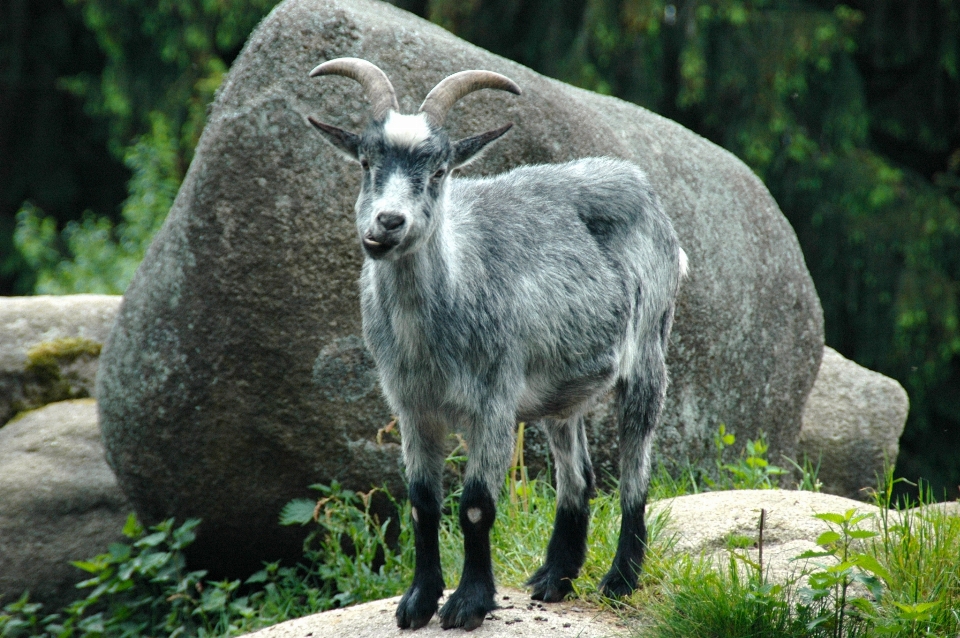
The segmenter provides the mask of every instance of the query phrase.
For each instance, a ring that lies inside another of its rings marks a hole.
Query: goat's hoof
[[[532,588],[531,599],[550,603],[563,601],[567,596],[573,592],[572,578],[568,576],[563,576],[551,569],[548,564],[543,564],[525,584]]]
[[[495,590],[492,584],[488,585],[481,583],[461,583],[457,590],[452,594],[439,612],[441,627],[445,629],[461,627],[469,632],[480,626],[488,613],[497,608],[494,599]]]
[[[419,629],[427,624],[437,611],[440,594],[429,594],[423,588],[413,584],[405,593],[399,603],[396,613],[397,624],[400,629]]]
[[[618,570],[611,570],[601,581],[599,588],[600,594],[608,598],[617,599],[627,597],[635,591],[637,587],[636,580],[630,581]]]

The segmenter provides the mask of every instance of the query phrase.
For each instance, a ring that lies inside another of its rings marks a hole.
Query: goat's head
[[[315,76],[336,74],[352,78],[362,84],[373,106],[373,117],[363,133],[357,134],[308,118],[311,124],[346,157],[360,164],[363,174],[361,192],[356,205],[356,223],[363,247],[368,255],[375,259],[396,259],[418,250],[438,227],[445,184],[452,170],[469,162],[489,144],[507,132],[513,124],[457,141],[451,141],[443,127],[446,114],[456,101],[474,91],[486,88],[498,89],[520,94],[520,88],[505,76],[487,71],[465,71],[446,77],[427,96],[416,115],[400,114],[394,89],[384,72],[370,62],[355,58],[340,58],[318,65],[309,75]]]

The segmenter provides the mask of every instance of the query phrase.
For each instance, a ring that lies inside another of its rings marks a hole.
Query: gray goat
[[[450,174],[510,129],[511,125],[453,142],[443,128],[446,113],[462,96],[485,87],[521,94],[513,80],[489,71],[465,71],[446,78],[429,93],[416,115],[401,115],[390,79],[377,66],[354,57],[321,63],[310,75],[342,75],[362,83],[373,106],[373,119],[360,135],[308,118],[329,142],[362,168],[362,187],[355,207],[357,232],[366,255],[360,280],[364,337],[377,365],[384,394],[398,416],[415,530],[416,566],[413,580],[395,614],[400,628],[424,627],[436,612],[443,589],[438,537],[448,425],[464,432],[469,452],[460,506],[465,555],[461,583],[439,612],[442,627],[476,628],[496,605],[489,541],[495,506],[514,448],[516,422],[542,420],[555,461],[558,508],[544,563],[529,580],[534,600],[560,601],[568,594],[585,558],[590,498],[595,485],[582,416],[598,397],[614,390],[619,408],[622,523],[617,554],[600,588],[608,596],[623,596],[635,590],[646,543],[644,516],[653,436],[668,383],[664,360],[686,256],[644,173],[631,163],[607,158],[589,158],[558,165],[525,166],[491,178],[453,179]]]

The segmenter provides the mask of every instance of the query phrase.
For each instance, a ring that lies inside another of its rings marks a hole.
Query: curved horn
[[[517,84],[508,78],[496,72],[477,70],[459,72],[448,77],[443,80],[431,90],[420,107],[419,111],[426,114],[435,126],[442,126],[448,111],[457,101],[472,92],[486,88],[504,90],[520,96],[521,90]]]
[[[313,77],[324,75],[341,75],[355,80],[362,85],[373,107],[374,119],[380,120],[386,116],[387,111],[391,109],[399,112],[399,108],[394,88],[385,73],[375,65],[368,61],[357,58],[338,58],[323,63],[313,69],[309,75]]]

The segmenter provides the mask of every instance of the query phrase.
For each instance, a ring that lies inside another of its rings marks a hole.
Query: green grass
[[[875,494],[882,513],[874,534],[862,527],[856,512],[819,514],[834,528],[818,537],[822,555],[838,556],[839,565],[824,565],[789,583],[770,583],[742,550],[746,538],[727,538],[728,561],[674,553],[673,539],[664,533],[669,511],[648,518],[649,546],[639,590],[626,601],[603,600],[595,588],[611,563],[619,534],[618,492],[600,492],[591,502],[592,514],[586,564],[574,584],[576,595],[614,610],[633,626],[636,638],[730,638],[749,637],[960,636],[960,517],[948,516],[936,508],[908,509],[934,501],[927,490],[919,503],[892,503],[893,477],[888,473]],[[320,499],[291,501],[281,515],[285,523],[311,526],[300,566],[268,565],[245,581],[207,582],[204,572],[188,571],[181,550],[193,540],[194,520],[177,527],[170,521],[146,531],[132,519],[125,530],[130,542],[111,546],[105,554],[76,564],[91,573],[74,604],[51,615],[25,597],[0,611],[0,638],[27,636],[233,636],[317,611],[400,594],[413,577],[414,553],[409,504],[395,502],[399,515],[399,542],[387,548],[389,522],[378,520],[370,511],[371,493],[356,493],[335,485],[317,487]],[[555,513],[555,491],[548,481],[529,478],[518,468],[506,483],[491,538],[495,574],[500,584],[519,588],[543,560]],[[764,441],[754,442],[738,459],[724,460],[724,451],[733,442],[730,433],[720,432],[714,476],[690,468],[677,478],[660,470],[650,483],[652,501],[710,489],[772,487],[781,480],[781,471],[766,463]],[[457,508],[459,489],[447,494],[441,528],[441,554],[447,586],[456,587],[463,558]],[[448,459],[454,474],[461,470],[464,457],[457,452]],[[798,484],[816,488],[816,477],[807,471]],[[853,586],[866,584],[870,595]]]

